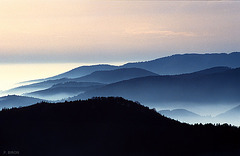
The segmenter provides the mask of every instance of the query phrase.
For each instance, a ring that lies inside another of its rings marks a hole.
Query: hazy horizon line
[[[162,55],[163,56],[158,56],[149,58],[135,59],[134,60],[132,59],[126,60],[122,59],[122,61],[114,61],[114,59],[112,59],[112,61],[75,61],[55,61],[57,62],[49,61],[42,62],[40,61],[30,61],[32,62],[26,61],[22,61],[16,62],[18,61],[10,62],[0,62],[0,65],[10,65],[27,64],[25,65],[32,64],[38,65],[45,64],[78,64],[81,66],[101,65],[109,65],[120,66],[128,63],[143,62],[150,61],[167,57],[169,57],[177,55],[192,55],[190,54],[196,55],[213,54],[227,54],[236,53],[240,52],[240,51],[232,51],[230,52],[200,52],[202,53],[196,52],[177,53]]]

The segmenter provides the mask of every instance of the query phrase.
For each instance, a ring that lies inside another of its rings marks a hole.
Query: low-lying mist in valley
[[[155,108],[161,114],[179,121],[193,124],[196,123],[227,123],[236,125],[240,125],[238,118],[240,118],[240,109],[236,106],[240,106],[239,90],[240,92],[240,64],[238,60],[240,59],[240,52],[226,54],[193,54],[175,55],[150,61],[142,62],[128,63],[121,66],[103,65],[81,66],[61,74],[43,79],[39,79],[16,84],[17,86],[14,88],[0,92],[0,97],[1,108],[5,107],[7,108],[31,105],[37,102],[46,101],[56,102],[63,101],[72,101],[88,99],[94,97],[122,97],[129,100],[138,101],[142,104],[151,108]]]
[[[51,95],[50,96],[44,95],[45,96],[41,95],[35,95],[31,97],[33,97],[42,99],[49,100],[54,102],[55,100],[55,102],[62,101],[68,101],[66,100],[70,97],[72,97],[76,94],[61,93],[57,94]],[[30,95],[26,94],[26,96],[32,96]],[[84,92],[79,92],[79,94],[82,93]],[[23,95],[25,95],[24,93]]]
[[[240,104],[240,103],[227,103],[215,104],[209,103],[211,104],[195,103],[166,103],[161,105],[158,103],[143,103],[144,105],[149,106],[151,107],[149,108],[154,108],[161,114],[167,117],[177,120],[181,122],[192,124],[200,123],[204,124],[208,123],[219,124],[223,124],[225,123],[237,126],[240,126],[240,109],[236,110]],[[234,110],[235,114],[234,114],[230,112]]]
[[[132,156],[240,156],[240,7],[240,0],[192,0],[196,2],[189,0],[89,0],[14,0],[5,0],[0,2],[0,126],[0,156]]]
[[[216,116],[239,105],[240,105],[240,103],[223,103],[219,104],[213,103],[181,103],[183,102],[175,103],[151,103],[139,102],[141,103],[152,108],[155,108],[157,111],[162,110],[166,110],[181,109],[185,109],[189,111],[193,112],[202,116]]]

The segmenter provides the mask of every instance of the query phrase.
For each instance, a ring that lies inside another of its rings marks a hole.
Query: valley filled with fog
[[[101,65],[81,66],[55,76],[22,82],[18,82],[18,86],[7,90],[1,91],[0,104],[0,108],[7,108],[32,105],[37,102],[46,101],[51,102],[72,101],[82,99],[86,99],[94,97],[110,97],[108,96],[120,97],[139,102],[144,105],[154,109],[164,116],[183,122],[194,124],[195,123],[227,123],[239,126],[240,124],[236,118],[240,118],[238,107],[240,104],[240,98],[239,94],[240,88],[240,64],[238,60],[240,57],[240,53],[235,52],[228,54],[194,54],[174,55],[144,62],[128,63],[119,66],[113,65]],[[195,62],[190,61],[195,59]]]

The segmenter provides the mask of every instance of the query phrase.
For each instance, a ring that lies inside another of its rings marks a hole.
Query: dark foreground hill
[[[240,128],[232,127],[225,125],[221,126],[205,125],[198,125],[192,126],[175,121],[164,117],[155,111],[136,103],[119,98],[95,98],[83,101],[68,102],[55,104],[43,103],[37,104],[23,108],[4,110],[0,112],[0,121],[1,125],[0,134],[0,153],[17,153],[24,156],[64,156],[68,155],[75,156],[161,156],[175,155],[178,156],[185,155],[211,155],[215,154],[219,156],[224,155],[228,156],[240,154]]]

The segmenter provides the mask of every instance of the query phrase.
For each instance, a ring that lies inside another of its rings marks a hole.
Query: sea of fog
[[[148,106],[153,109],[153,107],[157,111],[165,110],[184,109],[200,115],[200,117],[186,116],[178,114],[177,116],[167,116],[169,117],[179,121],[182,122],[193,124],[197,123],[201,123],[205,124],[208,123],[219,124],[217,123],[224,124],[224,123],[231,124],[236,126],[240,126],[240,118],[239,116],[233,117],[223,118],[219,118],[218,114],[219,115],[228,111],[235,107],[240,105],[240,103],[191,103],[167,103],[163,104],[155,103],[143,103],[143,105]]]
[[[20,82],[37,79],[45,78],[59,74],[67,71],[82,65],[84,64],[78,63],[50,63],[48,64],[0,64],[0,91],[2,91],[15,87],[19,86],[21,84],[17,84]]]
[[[50,77],[68,71],[72,69],[83,65],[87,65],[88,64],[74,63],[60,63],[56,64],[50,63],[52,64],[0,64],[0,96],[1,97],[6,95],[2,93],[1,92],[2,91],[22,85],[23,84],[19,84],[19,82]],[[169,104],[147,103],[140,103],[142,104],[151,107],[149,108],[154,108],[158,111],[161,110],[184,109],[198,114],[202,116],[207,116],[214,117],[235,107],[239,105],[240,105],[240,103],[216,104],[207,104],[185,103],[177,103],[173,104],[173,103]],[[62,94],[63,98],[65,98],[69,95],[63,95]],[[54,100],[52,99],[47,99],[50,100]],[[240,122],[237,124],[240,125]]]

